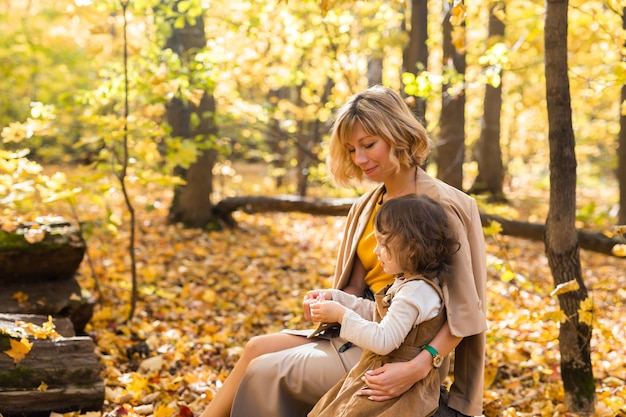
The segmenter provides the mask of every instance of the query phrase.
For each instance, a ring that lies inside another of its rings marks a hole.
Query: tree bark
[[[427,44],[428,36],[428,9],[426,0],[411,0],[410,19],[409,40],[403,52],[402,71],[411,73],[417,75],[421,72],[427,70],[429,52]],[[425,125],[426,121],[425,115],[426,111],[426,97],[415,97],[415,102],[410,106],[416,117]],[[403,23],[406,28],[406,23]]]
[[[497,87],[490,84],[485,84],[485,93],[483,117],[480,136],[477,147],[476,158],[478,165],[478,174],[472,187],[471,192],[476,194],[487,193],[491,195],[493,200],[500,201],[505,200],[503,190],[503,183],[504,171],[500,144],[501,126],[500,122],[502,102],[502,68],[499,69],[500,82]],[[505,33],[504,23],[494,14],[494,10],[504,8],[504,4],[498,1],[491,4],[489,19],[488,45],[492,46],[496,42],[501,41]]]
[[[383,80],[383,58],[379,56],[377,57],[371,57],[368,61],[367,70],[367,74],[366,74],[368,82],[368,87],[380,84],[382,84]]]
[[[181,222],[189,227],[204,227],[212,221],[210,196],[212,192],[213,170],[217,156],[217,152],[211,145],[217,132],[217,128],[214,120],[216,108],[214,97],[205,85],[203,95],[197,104],[186,102],[179,98],[174,99],[167,105],[167,116],[168,122],[172,128],[172,137],[189,139],[198,146],[198,157],[187,169],[181,167],[176,170],[176,174],[184,178],[187,184],[175,188],[174,197],[170,209],[169,218],[170,222]],[[206,39],[203,20],[201,16],[196,18],[194,25],[187,22],[183,28],[175,28],[172,23],[172,34],[164,46],[171,49],[178,54],[183,64],[193,73],[193,69],[190,64],[193,60],[195,53],[205,47]],[[197,124],[192,122],[192,114],[197,120]]]
[[[575,223],[576,197],[576,169],[575,140],[572,125],[571,102],[569,88],[567,53],[568,0],[548,0],[546,4],[545,27],[544,33],[545,55],[546,93],[548,115],[550,159],[550,204],[546,224],[545,242],[548,261],[552,272],[555,286],[574,280],[579,284],[579,289],[558,295],[560,306],[568,319],[560,327],[559,338],[561,358],[561,371],[565,395],[565,402],[570,411],[582,415],[593,415],[595,404],[595,385],[590,355],[591,325],[579,321],[578,311],[582,301],[587,298],[587,290],[583,281]]]
[[[622,225],[626,225],[626,115],[622,113],[620,116],[620,129],[618,143],[618,161],[617,176],[619,187],[619,202],[620,208],[618,218],[618,224]],[[626,84],[621,89],[621,102],[620,109],[626,101]],[[623,30],[626,30],[626,7],[623,7],[622,22]],[[626,61],[626,55],[622,54],[622,61]],[[623,46],[626,47],[626,42]]]
[[[270,148],[272,154],[272,158],[270,164],[273,168],[272,176],[275,178],[276,189],[280,189],[285,183],[285,179],[288,168],[287,164],[288,160],[287,151],[288,136],[281,126],[281,122],[282,118],[279,106],[280,100],[290,100],[291,87],[283,86],[279,88],[270,90],[268,100],[273,109],[270,112],[270,118],[266,140]]]
[[[437,177],[455,188],[462,189],[463,184],[463,168],[465,149],[465,95],[464,88],[459,88],[460,79],[455,83],[444,83],[442,87],[442,100],[440,136],[436,151],[437,161]],[[443,27],[443,65],[444,77],[454,74],[464,78],[466,66],[465,54],[458,51],[452,43],[452,25],[450,21],[452,2],[444,1],[444,8],[448,9],[444,12]]]
[[[626,225],[626,115],[621,114],[620,118],[619,144],[617,151],[617,181],[619,185],[619,214],[616,223]],[[626,102],[626,86],[622,86],[622,103]],[[626,27],[626,16],[624,16],[625,22]]]

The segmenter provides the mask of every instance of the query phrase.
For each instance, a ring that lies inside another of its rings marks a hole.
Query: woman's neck
[[[385,194],[383,197],[384,201],[389,199],[406,195],[416,193],[416,177],[417,175],[415,167],[411,169],[400,172],[384,183],[385,187]]]

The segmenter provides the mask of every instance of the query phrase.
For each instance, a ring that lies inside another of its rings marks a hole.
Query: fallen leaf
[[[32,343],[26,338],[19,339],[21,340],[10,339],[10,343],[11,347],[9,350],[4,351],[5,354],[14,359],[14,362],[17,363],[23,360],[30,351],[32,347]]]
[[[570,281],[563,283],[559,284],[551,291],[550,296],[552,297],[570,292],[576,291],[580,288],[579,283],[575,280],[570,280]]]

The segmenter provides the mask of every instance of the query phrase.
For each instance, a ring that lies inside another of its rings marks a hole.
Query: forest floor
[[[131,283],[128,250],[128,221],[119,191],[113,190],[105,198],[116,220],[104,225],[93,220],[93,229],[87,238],[88,251],[79,271],[79,283],[101,299],[87,330],[96,343],[106,387],[105,406],[103,412],[70,415],[111,416],[133,415],[174,416],[198,416],[217,392],[251,336],[291,328],[312,328],[312,323],[301,320],[301,299],[308,289],[329,286],[344,218],[290,213],[254,214],[236,213],[238,229],[209,232],[182,228],[165,222],[171,193],[155,187],[132,196],[137,214],[136,258],[140,297],[133,320],[128,321]],[[488,319],[489,323],[484,402],[484,416],[572,416],[565,406],[559,363],[559,309],[557,297],[549,295],[554,286],[542,243],[498,235],[486,237],[488,270]],[[591,352],[597,395],[596,416],[626,416],[626,260],[586,251],[580,252],[584,280],[594,304]],[[542,222],[548,207],[544,192],[524,191],[510,195],[517,219]],[[75,208],[83,221],[100,218],[102,208],[85,201]]]

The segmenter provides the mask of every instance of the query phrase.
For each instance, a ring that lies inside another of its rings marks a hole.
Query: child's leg
[[[249,340],[245,347],[242,355],[209,405],[202,414],[201,417],[229,417],[234,397],[241,381],[251,361],[266,353],[271,353],[290,348],[302,345],[309,342],[309,338],[281,333],[274,333],[254,337]]]

